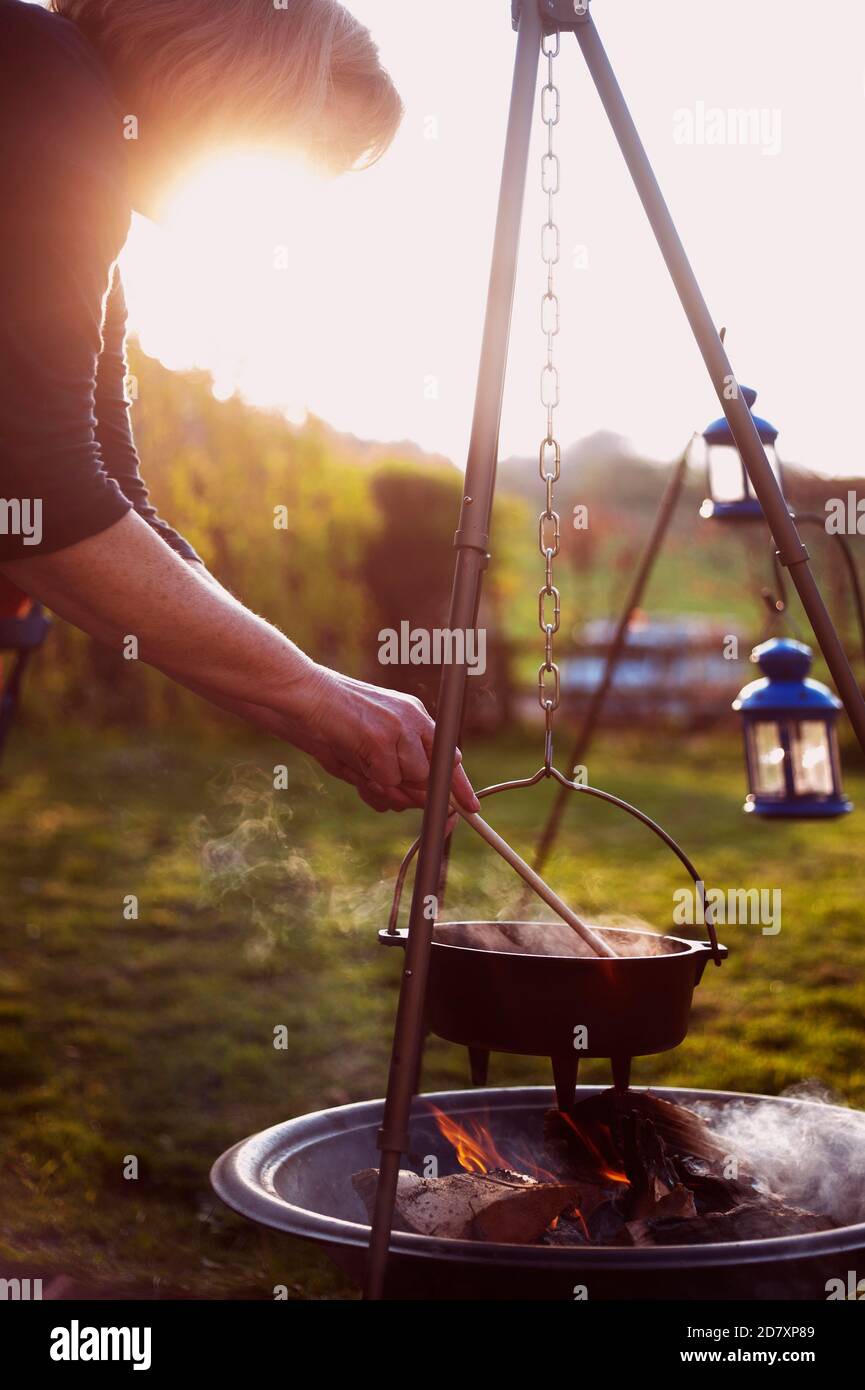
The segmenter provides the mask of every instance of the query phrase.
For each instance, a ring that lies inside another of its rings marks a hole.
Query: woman
[[[0,219],[0,486],[7,522],[0,537],[0,573],[69,621],[118,650],[134,635],[140,657],[199,694],[313,755],[327,771],[355,785],[364,801],[380,811],[423,804],[432,742],[433,724],[418,700],[342,676],[315,662],[221,587],[188,544],[154,512],[139,471],[124,394],[126,314],[117,263],[134,209],[155,217],[167,188],[202,151],[239,141],[298,148],[335,172],[370,164],[388,147],[401,117],[401,103],[367,30],[333,0],[52,0],[53,14],[21,0],[0,0],[0,157],[3,191]],[[453,793],[468,810],[479,805],[457,759]]]

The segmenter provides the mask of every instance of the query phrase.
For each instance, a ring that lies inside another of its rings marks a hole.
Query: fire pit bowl
[[[865,1272],[865,1222],[817,1233],[710,1245],[639,1248],[518,1245],[447,1239],[393,1232],[386,1295],[395,1299],[438,1299],[573,1300],[582,1286],[590,1300],[679,1300],[775,1299],[826,1300],[826,1281],[839,1278],[846,1289],[850,1271]],[[377,1134],[383,1120],[383,1101],[377,1100],[326,1110],[287,1121],[240,1142],[217,1159],[210,1178],[217,1193],[230,1208],[263,1225],[319,1244],[353,1281],[361,1282],[370,1230],[351,1180],[354,1173],[378,1165]],[[415,1099],[410,1129],[411,1152],[403,1164],[418,1171],[426,1158],[435,1155],[442,1175],[459,1170],[453,1149],[440,1131],[430,1105],[461,1121],[486,1123],[495,1137],[530,1146],[541,1132],[544,1114],[556,1101],[548,1088],[526,1087],[440,1093]],[[770,1106],[767,1115],[797,1115],[828,1127],[849,1121],[850,1111],[802,1100],[685,1089],[658,1089],[654,1093],[712,1116],[731,1106]],[[579,1087],[578,1100],[598,1093],[599,1087]]]
[[[632,1057],[667,1051],[679,1045],[687,1034],[693,992],[714,952],[710,944],[638,930],[594,927],[617,951],[617,959],[573,954],[573,944],[582,945],[567,925],[553,922],[445,922],[435,925],[427,995],[427,1024],[435,1035],[469,1047],[474,1084],[485,1084],[490,1051],[551,1057],[561,1106],[570,1105],[580,1057],[611,1057],[616,1083],[627,1087]],[[405,945],[407,931],[380,931],[379,938],[384,944]],[[521,949],[501,949],[516,932]],[[484,948],[488,938],[499,943],[499,948]],[[716,947],[719,959],[726,957],[726,947]]]

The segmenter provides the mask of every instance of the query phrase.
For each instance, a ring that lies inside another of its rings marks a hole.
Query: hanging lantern
[[[759,664],[764,676],[743,688],[732,707],[742,714],[749,793],[743,809],[763,816],[817,818],[843,815],[854,808],[843,794],[836,728],[837,715],[842,704],[824,684],[808,678],[813,653],[806,645],[789,639],[772,639],[755,648],[750,658]]]
[[[700,508],[700,514],[705,518],[736,520],[761,519],[763,515],[761,504],[754,493],[746,470],[726,417],[721,417],[710,424],[699,439],[707,474],[709,495]],[[739,387],[748,406],[773,471],[780,485],[782,481],[781,469],[775,448],[778,431],[771,423],[753,414],[753,407],[757,397],[756,392],[747,387]]]

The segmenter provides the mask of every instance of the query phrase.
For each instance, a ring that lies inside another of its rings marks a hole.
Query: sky
[[[377,167],[325,185],[262,158],[209,169],[180,192],[162,229],[137,218],[123,262],[132,322],[146,350],[172,367],[209,366],[221,396],[236,390],[299,421],[307,410],[364,439],[412,440],[463,465],[469,435],[515,42],[507,0],[350,0],[348,7],[371,28],[406,104],[406,118],[393,148]],[[826,474],[865,471],[860,421],[865,307],[865,7],[843,0],[737,0],[592,0],[592,11],[688,251],[739,378],[759,391],[758,411],[778,425],[781,457]],[[557,138],[561,161],[559,290],[561,303],[559,436],[565,445],[602,428],[621,433],[648,457],[666,461],[720,410],[574,39],[565,35],[557,65],[562,112]],[[546,427],[539,392],[543,360],[540,155],[543,132],[538,111],[531,158],[500,454],[534,454]]]

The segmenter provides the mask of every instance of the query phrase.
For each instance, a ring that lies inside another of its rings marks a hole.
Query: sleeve
[[[125,193],[123,154],[111,97],[74,35],[59,42],[30,34],[29,26],[17,44],[14,63],[4,63],[5,80],[0,86],[0,164],[4,192],[0,204],[0,496],[7,504],[0,512],[0,561],[60,550],[108,528],[128,513],[132,505],[103,467],[95,420],[95,391],[103,312],[114,264],[125,239],[130,215]],[[27,515],[32,523],[26,535],[17,520]],[[38,10],[44,23],[55,19]]]
[[[96,436],[104,468],[109,478],[113,479],[139,516],[173,549],[184,559],[196,561],[200,558],[190,544],[160,518],[155,507],[150,503],[148,491],[140,472],[140,464],[132,433],[125,387],[127,372],[125,349],[127,312],[120,271],[115,270],[107,303],[102,335],[103,345],[98,362],[95,394]]]

